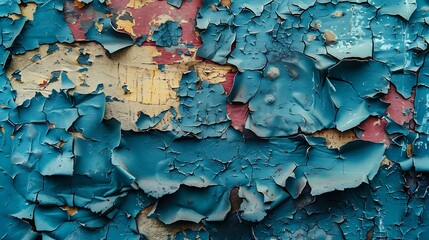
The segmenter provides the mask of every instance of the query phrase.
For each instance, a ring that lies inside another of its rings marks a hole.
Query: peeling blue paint
[[[180,8],[183,2],[183,0],[167,0],[168,4],[169,4],[177,8]]]
[[[143,45],[143,44],[147,39],[148,35],[147,34],[143,34],[145,35],[140,36],[135,39],[135,43],[139,46]]]
[[[21,32],[14,43],[11,49],[14,54],[21,54],[26,51],[36,49],[42,44],[50,44],[58,42],[70,43],[74,41],[71,31],[61,12],[63,4],[62,1],[50,0],[38,5],[34,14],[34,20],[27,21],[22,31],[16,30]],[[22,17],[19,21],[25,21]]]
[[[204,42],[208,42],[212,40],[212,39],[216,39],[216,41],[202,46],[198,49],[197,55],[211,60],[221,64],[225,64],[227,60],[226,59],[227,55],[230,53],[232,44],[235,40],[235,33],[228,27],[223,26],[209,25],[205,31],[200,34],[201,38]]]
[[[21,11],[19,7],[20,0],[12,0],[8,1],[2,1],[0,4],[0,17],[6,17],[10,14],[21,14]]]
[[[155,41],[156,45],[162,47],[166,47],[177,46],[179,42],[179,38],[182,34],[182,29],[178,23],[170,20],[163,23],[153,32],[152,36],[152,40]]]
[[[183,75],[178,92],[180,99],[179,111],[181,115],[178,124],[179,129],[178,131],[191,134],[199,138],[214,137],[220,137],[226,130],[230,124],[226,111],[226,96],[222,87],[218,84],[210,84],[200,80],[195,72],[191,71]]]
[[[141,111],[138,119],[136,123],[137,128],[140,130],[148,130],[158,124],[164,116],[167,111],[164,111],[162,112],[156,116],[154,116],[152,117],[142,112]]]
[[[277,0],[250,1],[238,0],[227,1],[205,0],[196,17],[203,43],[196,55],[222,65],[229,64],[239,69],[228,97],[222,85],[202,81],[192,67],[183,76],[176,91],[179,105],[154,116],[141,112],[136,123],[137,131],[124,131],[116,119],[104,120],[107,102],[119,100],[102,92],[104,85],[100,84],[90,93],[72,92],[76,85],[64,70],[53,70],[48,83],[61,82],[59,90],[52,90],[47,97],[38,92],[31,98],[18,105],[10,81],[24,81],[19,69],[12,69],[13,80],[8,79],[6,71],[15,54],[38,48],[42,44],[49,44],[48,55],[58,50],[57,42],[72,43],[74,39],[62,12],[64,0],[36,1],[37,7],[33,21],[22,17],[16,20],[6,17],[13,13],[20,14],[19,0],[0,4],[0,193],[0,223],[6,228],[0,228],[0,237],[8,239],[64,239],[71,238],[94,239],[141,239],[136,220],[143,209],[153,206],[149,216],[168,224],[184,221],[202,223],[205,227],[198,231],[186,230],[172,237],[176,239],[224,239],[233,236],[237,239],[412,239],[429,237],[427,214],[429,158],[427,148],[429,140],[428,116],[427,43],[427,6],[424,0],[393,1],[371,0],[332,1],[328,0],[295,1]],[[370,116],[375,116],[387,122],[388,145],[360,140],[353,140],[338,148],[329,148],[325,139],[307,135],[325,129],[354,130]],[[113,28],[110,18],[100,18],[85,31],[86,40],[99,42],[111,54],[134,44],[141,46],[146,39],[145,35],[135,39]],[[390,119],[385,100],[391,82],[398,93],[410,100],[415,92],[414,110],[408,110],[415,120],[401,125]],[[153,33],[152,40],[160,47],[177,46],[183,30],[177,22],[166,21]],[[249,104],[244,134],[232,129],[227,106],[234,103]],[[81,49],[77,62],[89,68],[79,68],[78,73],[87,71],[96,60]],[[172,131],[159,131],[151,129],[171,114]],[[107,13],[112,9],[101,0],[96,1],[84,0],[96,10]],[[183,1],[167,1],[179,9]],[[127,84],[122,84],[123,94],[130,94]],[[43,54],[37,53],[33,60],[40,61]],[[159,64],[157,68],[165,72],[165,65]]]
[[[335,114],[335,109],[333,104],[329,99],[329,84],[321,78],[318,72],[314,67],[314,62],[310,59],[300,54],[296,54],[292,53],[275,62],[268,64],[264,72],[260,85],[255,94],[249,102],[249,107],[250,113],[247,119],[245,127],[261,137],[284,136],[288,136],[296,134],[301,131],[305,133],[313,133],[319,130],[332,127]],[[312,93],[318,92],[317,96]]]
[[[103,26],[100,33],[97,28],[97,26],[93,25],[85,34],[88,40],[99,42],[109,53],[113,53],[119,50],[130,46],[134,43],[130,36],[124,33],[119,32],[114,29],[111,24],[111,18],[105,18],[103,19],[99,19],[97,23]]]
[[[59,50],[59,48],[57,44],[50,44],[48,49],[47,52],[49,54],[55,53],[54,52]]]
[[[226,132],[225,139],[211,138],[200,140],[181,138],[175,139],[174,135],[154,133],[146,136],[132,133],[123,136],[123,141],[113,155],[113,163],[125,169],[135,177],[139,187],[152,196],[158,198],[169,193],[166,198],[161,198],[153,214],[163,221],[168,224],[183,219],[190,221],[198,222],[204,219],[208,221],[218,221],[223,220],[230,209],[229,193],[233,187],[239,187],[242,194],[249,202],[249,208],[242,204],[243,210],[241,218],[252,221],[262,220],[266,210],[273,208],[285,199],[292,197],[298,197],[308,182],[313,195],[317,195],[337,189],[341,190],[354,187],[373,178],[377,171],[384,154],[384,145],[358,141],[350,143],[338,150],[327,149],[321,138],[312,138],[308,139],[301,137],[286,139],[275,139],[267,141],[243,139],[241,135],[231,129]],[[159,160],[140,168],[136,164],[141,157],[131,153],[144,147],[149,154],[147,158]],[[368,154],[365,162],[356,159],[355,151],[363,151]],[[204,205],[196,201],[203,196],[207,199]],[[262,197],[268,192],[272,191],[273,197]],[[189,146],[193,146],[193,152],[188,151]],[[193,188],[179,187],[183,184]],[[254,209],[255,204],[262,207],[258,209]],[[206,189],[196,191],[195,187]],[[156,177],[150,177],[156,171]],[[286,193],[281,187],[287,188]],[[288,159],[287,163],[281,159]],[[192,162],[199,163],[193,166]],[[269,168],[265,166],[274,166]]]
[[[92,61],[88,60],[90,59],[90,55],[89,53],[85,53],[83,48],[79,49],[79,57],[75,60],[81,65],[93,66],[92,65]]]

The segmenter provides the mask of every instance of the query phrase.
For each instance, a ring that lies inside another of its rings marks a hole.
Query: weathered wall
[[[10,0],[0,3],[0,171],[0,224],[0,237],[7,239],[34,239],[40,236],[47,239],[169,239],[308,239],[402,239],[427,238],[429,229],[426,213],[429,163],[428,129],[427,36],[426,14],[429,4],[424,0],[254,0]]]

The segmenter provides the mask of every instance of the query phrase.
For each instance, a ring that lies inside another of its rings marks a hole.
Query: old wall
[[[170,0],[8,0],[0,3],[0,196],[0,224],[0,237],[7,239],[201,239],[377,239],[424,239],[429,236],[429,225],[426,214],[429,163],[428,138],[429,84],[427,80],[427,12],[429,3],[424,0]]]

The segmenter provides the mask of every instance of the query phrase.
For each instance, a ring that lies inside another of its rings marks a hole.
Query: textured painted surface
[[[0,204],[0,236],[5,239],[140,239],[412,239],[429,237],[429,224],[426,211],[429,163],[429,94],[426,15],[429,5],[426,1],[349,0],[204,0],[166,1],[144,0],[13,0],[0,3]]]

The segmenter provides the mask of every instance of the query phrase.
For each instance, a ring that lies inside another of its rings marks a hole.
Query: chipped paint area
[[[429,163],[429,77],[427,34],[427,3],[422,0],[391,1],[385,0],[351,1],[321,0],[170,0],[164,1],[142,0],[11,0],[0,3],[0,221],[7,228],[0,228],[1,239],[205,239],[324,239],[429,239],[429,223],[426,216]]]
[[[116,54],[111,60],[106,54],[104,50],[99,44],[87,43],[89,44],[79,44],[72,48],[66,45],[57,44],[58,48],[55,52],[49,53],[50,46],[44,45],[37,50],[27,52],[21,55],[17,55],[8,70],[12,86],[17,92],[15,102],[20,105],[26,100],[31,99],[37,91],[47,96],[54,90],[60,91],[61,81],[52,81],[53,73],[63,70],[76,85],[71,92],[90,93],[99,88],[99,92],[104,92],[111,100],[106,103],[106,119],[115,118],[121,122],[121,126],[123,130],[137,129],[134,124],[137,120],[140,112],[154,116],[172,107],[177,109],[179,105],[179,100],[174,89],[178,88],[182,73],[187,72],[190,66],[194,66],[202,80],[214,83],[219,83],[225,80],[225,74],[235,70],[228,66],[220,66],[204,63],[193,58],[185,59],[173,64],[168,64],[161,68],[153,59],[161,55],[155,46],[132,47],[124,50],[116,58]],[[157,128],[162,129],[166,124],[170,125],[170,119],[166,118]],[[41,58],[35,61],[31,59],[37,53]],[[19,79],[13,76],[15,71],[19,71]],[[84,56],[89,57],[85,61],[81,58]],[[123,91],[125,85],[128,91]]]

